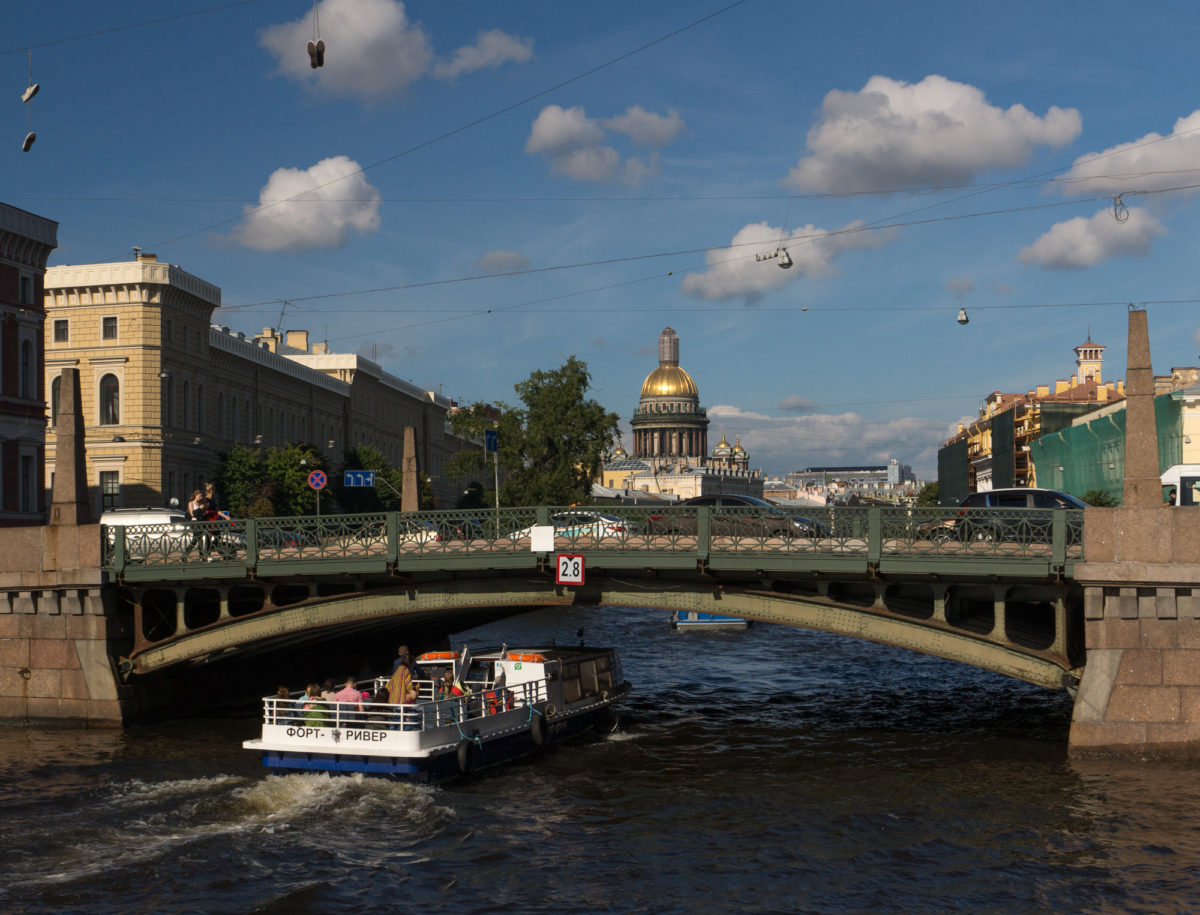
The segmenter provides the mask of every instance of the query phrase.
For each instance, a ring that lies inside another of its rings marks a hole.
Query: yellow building
[[[54,473],[59,376],[65,366],[79,369],[90,502],[96,514],[110,507],[166,504],[172,498],[185,504],[192,490],[216,475],[220,456],[236,444],[272,446],[311,442],[337,466],[351,446],[372,445],[399,467],[405,426],[416,428],[419,472],[432,478],[435,494],[449,501],[459,489],[456,481],[444,480],[443,462],[463,446],[447,432],[448,399],[402,381],[359,355],[330,353],[324,343],[309,347],[307,332],[266,330],[252,338],[209,323],[221,303],[219,288],[149,254],[139,254],[133,262],[51,267],[46,271],[45,380],[51,419],[46,438],[46,483]]]
[[[960,425],[957,434],[945,443],[943,451],[957,451],[965,441],[965,493],[1014,486],[1032,487],[1037,485],[1035,468],[1030,456],[1030,445],[1045,434],[1067,428],[1075,418],[1108,403],[1124,400],[1124,381],[1105,383],[1102,378],[1104,346],[1091,341],[1089,333],[1088,341],[1074,348],[1077,371],[1067,380],[1059,379],[1052,385],[1040,385],[1025,393],[994,392],[988,395],[980,409],[978,419],[967,426]],[[943,459],[939,457],[939,478],[946,486],[947,480]]]

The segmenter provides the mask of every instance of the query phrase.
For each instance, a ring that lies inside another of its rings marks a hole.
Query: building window
[[[100,471],[99,478],[101,497],[101,510],[106,511],[120,507],[121,503],[120,497],[121,489],[119,471]]]
[[[52,427],[56,426],[59,407],[59,402],[61,386],[61,376],[57,376],[52,379],[50,390],[51,394],[50,403],[51,418],[50,423]]]
[[[20,276],[20,303],[28,305],[34,305],[33,278],[29,276]]]
[[[21,455],[19,459],[19,510],[26,513],[36,511],[37,507],[35,487],[36,479],[35,458],[30,455]]]
[[[163,380],[163,384],[162,421],[164,426],[173,426],[175,419],[175,391],[173,378],[169,377]]]
[[[217,403],[217,436],[221,438],[229,438],[229,425],[225,410],[224,392],[219,392]]]
[[[164,346],[172,346],[174,342],[173,323],[173,319],[167,319],[165,323],[165,335]]]
[[[186,430],[190,428],[191,418],[191,412],[190,395],[191,397],[190,385],[188,381],[184,381],[182,388],[182,394],[183,410],[181,427]]]
[[[117,316],[106,316],[102,318],[102,339],[109,340],[113,340],[117,339]]]
[[[29,399],[35,397],[34,370],[34,354],[32,341],[26,340],[21,344],[20,357],[20,397]]]
[[[120,408],[119,381],[116,376],[110,373],[103,376],[100,382],[99,389],[100,425],[117,425],[120,421]]]
[[[56,343],[65,343],[69,342],[69,321],[65,319],[56,319],[53,323],[53,341]]]
[[[198,385],[197,392],[196,414],[197,424],[197,431],[202,433],[206,432],[205,419],[205,404],[204,389],[203,385]]]

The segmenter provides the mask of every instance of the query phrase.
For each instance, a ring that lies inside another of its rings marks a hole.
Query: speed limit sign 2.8
[[[585,563],[583,555],[571,554],[557,554],[556,584],[579,585],[584,584],[584,573]]]

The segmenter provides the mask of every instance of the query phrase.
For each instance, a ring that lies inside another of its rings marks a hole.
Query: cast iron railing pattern
[[[318,573],[323,567],[340,571],[366,570],[384,564],[396,568],[465,568],[503,557],[529,557],[535,525],[554,526],[553,552],[585,553],[596,563],[609,556],[626,566],[642,557],[650,567],[656,559],[678,566],[681,561],[762,557],[767,567],[855,557],[876,564],[890,557],[944,560],[948,570],[961,565],[1034,559],[1058,570],[1083,557],[1083,512],[1074,510],[857,507],[791,507],[714,509],[708,507],[546,506],[536,507],[247,519],[104,528],[102,543],[105,570],[146,580],[155,577],[239,577],[263,568]]]

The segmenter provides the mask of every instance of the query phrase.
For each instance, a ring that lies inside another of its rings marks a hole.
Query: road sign
[[[485,453],[491,453],[498,452],[498,431],[493,429],[491,430],[485,430]]]
[[[308,476],[308,485],[315,490],[320,490],[325,487],[327,480],[325,472],[321,470],[313,470]]]
[[[556,584],[579,585],[584,585],[584,578],[585,556],[576,554],[557,554]]]
[[[344,470],[344,486],[349,487],[373,487],[375,484],[375,471],[371,470]]]

